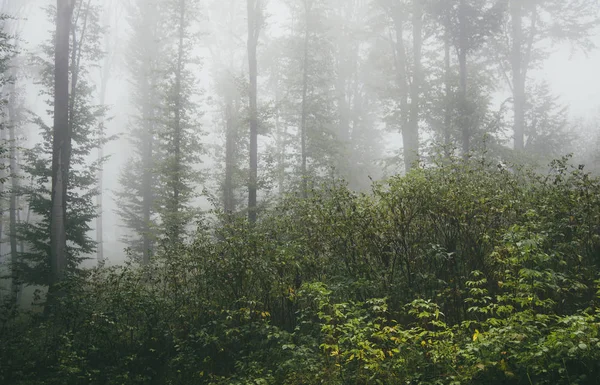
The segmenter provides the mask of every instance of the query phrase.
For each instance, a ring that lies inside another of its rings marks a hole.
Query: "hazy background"
[[[127,139],[127,123],[130,118],[128,112],[130,108],[127,75],[122,59],[125,54],[128,29],[123,6],[127,0],[104,0],[105,4],[112,9],[110,20],[110,31],[115,50],[111,64],[112,72],[108,87],[107,103],[110,107],[109,115],[112,119],[107,125],[110,134],[120,135],[119,139],[111,142],[105,147],[105,153],[111,157],[105,166],[104,183],[105,196],[104,203],[104,222],[105,254],[109,261],[117,261],[123,258],[123,243],[118,240],[124,231],[115,212],[115,205],[113,193],[118,187],[118,175],[129,153],[129,143]],[[556,48],[556,52],[546,61],[541,69],[532,71],[530,76],[548,81],[554,93],[560,96],[560,100],[569,106],[570,121],[586,130],[596,131],[600,105],[600,50],[595,50],[586,55],[578,51],[574,52],[567,43]],[[43,41],[47,40],[50,32],[54,27],[48,20],[44,8],[55,2],[47,0],[22,0],[27,2],[22,23],[22,51],[35,52]],[[34,81],[36,68],[27,68],[30,76],[27,86],[27,106],[44,117],[46,108],[43,97],[39,96]],[[277,22],[285,20],[283,0],[269,0],[267,8],[270,16],[268,20],[270,31],[276,31],[280,27]],[[202,118],[202,122],[209,135],[206,139],[209,143],[217,141],[217,137],[213,134],[216,130],[216,117],[204,97],[202,108],[206,113]],[[210,81],[211,57],[206,47],[199,46],[196,53],[204,61],[200,78],[204,89],[211,89]],[[386,132],[386,147],[390,152],[402,146],[400,135]],[[35,126],[29,125],[25,132],[27,142],[31,144],[39,139]],[[209,31],[215,21],[211,20],[207,25],[206,40],[220,39],[218,31]],[[211,156],[206,156],[203,167],[211,169]],[[593,40],[600,47],[600,34]],[[245,7],[245,3],[239,2],[240,6]],[[99,75],[102,68],[97,68]],[[201,1],[203,5],[210,2]],[[501,94],[498,99],[504,99]]]

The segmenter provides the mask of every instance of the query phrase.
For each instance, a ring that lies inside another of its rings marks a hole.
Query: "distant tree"
[[[129,49],[126,61],[132,86],[132,103],[134,107],[131,117],[129,132],[132,152],[119,178],[121,188],[116,193],[117,212],[129,232],[123,239],[133,257],[147,264],[155,249],[158,235],[158,218],[156,202],[158,192],[157,177],[154,167],[158,157],[157,135],[159,123],[158,111],[161,100],[158,87],[159,79],[162,75],[166,53],[163,35],[166,27],[161,17],[157,1],[140,0],[131,3],[128,9],[128,20],[131,30],[131,34],[128,44]]]
[[[248,38],[249,87],[249,105],[250,137],[249,159],[248,206],[248,217],[250,222],[253,223],[257,220],[257,194],[258,172],[258,139],[257,74],[257,47],[262,25],[262,11],[261,0],[247,0]]]
[[[349,184],[353,188],[360,190],[368,189],[370,185],[369,177],[376,177],[380,174],[377,164],[383,151],[381,132],[378,128],[377,116],[381,113],[376,100],[377,96],[371,85],[372,74],[375,69],[369,61],[368,56],[371,34],[363,28],[368,22],[370,4],[359,0],[338,0],[331,3],[331,14],[326,21],[330,28],[329,33],[333,35],[334,87],[336,96],[335,105],[337,118],[334,130],[339,146],[340,155],[336,157],[336,170]]]
[[[218,1],[211,2],[209,18],[211,22],[211,42],[209,48],[213,65],[211,71],[214,82],[214,91],[215,98],[212,103],[218,111],[215,124],[223,129],[217,130],[224,138],[224,146],[217,146],[214,153],[215,159],[221,166],[216,169],[214,177],[218,184],[217,189],[221,194],[221,202],[224,211],[228,213],[237,212],[241,207],[243,199],[246,206],[247,196],[242,190],[247,188],[248,174],[247,166],[249,158],[247,148],[248,128],[244,121],[248,111],[248,93],[244,91],[247,87],[247,64],[245,60],[247,49],[247,42],[244,38],[247,33],[247,26],[243,22],[247,15],[247,9],[240,6],[244,1],[240,0]]]
[[[198,119],[201,115],[193,98],[197,90],[196,81],[191,65],[194,59],[193,50],[196,40],[193,24],[197,19],[199,11],[197,2],[189,0],[177,0],[163,4],[165,21],[172,29],[172,33],[164,36],[174,43],[165,46],[167,58],[158,87],[161,98],[158,132],[156,132],[159,149],[159,158],[155,161],[158,189],[156,198],[157,212],[160,218],[160,225],[167,245],[177,245],[185,238],[188,225],[197,214],[191,205],[193,199],[197,194],[196,189],[202,180],[198,167],[204,148],[200,143],[201,127]]]
[[[526,146],[527,133],[528,129],[526,120],[528,99],[535,96],[527,93],[528,77],[531,70],[539,67],[548,57],[553,48],[563,42],[569,42],[574,47],[587,51],[593,48],[592,36],[600,22],[600,3],[595,0],[508,0],[510,15],[502,25],[503,33],[494,35],[494,50],[502,72],[513,97],[513,119],[514,149],[523,150]]]
[[[407,173],[419,159],[419,143],[420,99],[422,88],[422,68],[423,28],[423,5],[421,0],[377,0],[390,17],[393,24],[394,38],[394,59],[397,93],[397,103],[400,110],[393,114],[398,118],[395,124],[399,126],[403,141],[404,167]],[[408,45],[405,37],[407,26],[411,27],[412,42]],[[408,58],[411,51],[413,58]]]

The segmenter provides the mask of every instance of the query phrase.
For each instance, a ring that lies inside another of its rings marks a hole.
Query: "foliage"
[[[231,217],[216,227],[202,224],[193,244],[166,251],[147,266],[132,264],[89,271],[88,275],[65,280],[65,295],[51,314],[21,313],[18,317],[0,318],[0,334],[4,342],[0,347],[0,382],[14,384],[316,384],[594,384],[600,372],[600,278],[598,274],[600,261],[600,182],[577,168],[571,169],[566,159],[552,163],[553,173],[543,176],[522,169],[477,162],[452,161],[430,169],[419,169],[373,186],[373,193],[357,195],[338,182],[313,191],[307,199],[290,198],[268,211],[254,227],[241,218]]]
[[[76,6],[74,29],[71,40],[73,51],[69,66],[69,72],[73,89],[70,95],[69,106],[69,122],[72,133],[72,150],[69,183],[67,197],[68,206],[67,211],[68,220],[66,226],[68,265],[71,272],[75,271],[84,257],[95,250],[95,243],[88,234],[90,228],[89,223],[98,215],[93,201],[96,194],[96,174],[104,159],[89,163],[88,159],[94,149],[106,140],[100,134],[101,122],[106,113],[106,107],[96,105],[94,98],[95,88],[91,79],[90,70],[103,54],[100,48],[101,37],[103,32],[99,24],[99,7],[79,1]],[[43,140],[24,152],[25,162],[23,169],[32,183],[23,187],[23,193],[32,212],[33,221],[18,223],[18,237],[28,245],[27,249],[22,253],[20,267],[26,282],[36,284],[46,285],[49,269],[51,188],[52,128],[42,117],[33,115],[31,119],[39,128]],[[53,42],[50,40],[42,46],[42,55],[32,57],[32,61],[42,68],[39,84],[42,88],[42,94],[47,97],[48,114],[52,115],[53,100],[51,99],[54,77]],[[55,17],[56,8],[48,8],[49,18]]]

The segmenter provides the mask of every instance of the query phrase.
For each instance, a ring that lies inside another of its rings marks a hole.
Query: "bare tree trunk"
[[[20,288],[19,276],[17,267],[18,263],[17,234],[16,228],[17,222],[17,196],[19,187],[18,183],[17,166],[16,157],[17,159],[17,148],[15,128],[18,119],[16,115],[15,105],[16,101],[15,92],[15,86],[13,82],[9,89],[10,94],[7,107],[8,111],[9,129],[9,138],[10,146],[9,153],[11,184],[9,215],[10,224],[9,225],[9,236],[12,272],[11,287],[11,297],[14,304],[17,305]],[[13,76],[16,76],[16,70],[13,70]]]
[[[410,157],[412,140],[409,134],[407,120],[409,113],[408,95],[407,68],[407,59],[406,48],[404,42],[404,15],[400,7],[397,5],[391,10],[396,34],[395,59],[396,71],[396,81],[398,89],[398,96],[400,104],[400,132],[402,136],[405,167],[405,172],[409,172],[412,164]]]
[[[412,82],[410,86],[410,100],[411,98],[409,121],[405,130],[404,149],[405,168],[406,172],[410,171],[413,166],[419,161],[419,121],[420,103],[421,81],[422,38],[423,18],[423,12],[421,6],[421,0],[413,0],[413,75]]]
[[[173,222],[171,228],[167,230],[172,242],[179,242],[183,233],[183,222],[179,215],[179,210],[181,205],[180,198],[181,193],[180,188],[182,181],[182,172],[181,168],[182,156],[181,146],[182,138],[182,108],[182,82],[184,54],[185,20],[186,4],[186,0],[180,0],[179,5],[179,15],[178,48],[177,67],[175,77],[175,92],[176,96],[174,113],[175,117],[174,144],[175,170],[172,170],[173,174],[173,206],[170,213],[173,217]]]
[[[0,159],[0,196],[3,196],[5,192],[6,186],[5,184],[7,176],[6,171],[7,165],[4,159]],[[5,230],[4,225],[5,219],[4,210],[0,204],[0,259],[4,254],[3,243],[2,239]],[[6,143],[6,132],[3,128],[0,132],[0,143]],[[1,91],[4,93],[4,90]]]
[[[69,170],[71,154],[71,128],[69,124],[69,38],[71,27],[71,21],[75,0],[57,0],[56,45],[55,49],[54,114],[53,143],[52,172],[51,219],[50,224],[51,236],[50,261],[51,271],[50,282],[51,288],[62,279],[67,266],[66,233],[67,194]]]
[[[523,43],[522,14],[523,6],[522,2],[514,0],[510,2],[510,8],[512,27],[512,46],[511,59],[513,88],[514,122],[514,150],[524,150],[524,145],[525,106],[526,99],[525,90],[525,77],[523,73],[523,60],[522,49]]]
[[[96,232],[97,254],[97,262],[100,267],[104,266],[105,261],[104,257],[103,228],[103,167],[104,149],[105,127],[104,121],[102,121],[100,125],[100,141],[98,149],[98,158],[99,166],[97,174],[98,188],[98,194],[96,197],[96,202],[98,210],[98,215],[96,219]],[[105,46],[106,56],[102,73],[99,99],[100,105],[105,105],[106,97],[107,88],[110,76],[111,58],[109,53],[111,50],[111,42],[109,38],[109,34],[105,34]],[[106,27],[109,28],[110,11],[107,10],[105,22]]]
[[[465,18],[466,6],[465,0],[460,0],[459,17],[459,45],[458,50],[460,73],[460,87],[459,89],[461,105],[462,141],[462,145],[463,155],[465,158],[469,156],[470,148],[471,124],[471,119],[468,106],[468,102],[467,91],[468,93],[467,71],[468,35],[467,27]]]
[[[249,192],[248,203],[248,218],[250,223],[256,222],[257,216],[257,187],[258,165],[258,129],[257,106],[257,47],[260,30],[259,20],[260,4],[260,0],[247,0],[248,24],[248,39],[247,46],[248,52],[249,72],[250,90],[249,94],[250,128],[249,181],[248,188]]]
[[[304,0],[305,10],[305,27],[304,46],[303,69],[303,82],[302,95],[301,118],[301,125],[300,129],[301,141],[301,159],[302,189],[302,196],[306,199],[308,192],[307,154],[307,118],[308,114],[307,107],[308,80],[309,52],[309,16],[310,8],[308,2]]]
[[[223,193],[224,203],[224,210],[226,214],[232,213],[234,210],[233,183],[233,176],[235,161],[234,157],[235,155],[235,146],[234,123],[232,100],[231,95],[227,94],[226,97],[226,132],[225,155],[225,177]]]
[[[452,127],[452,111],[450,106],[451,100],[451,82],[450,84],[451,74],[450,51],[451,44],[449,27],[445,25],[444,48],[444,63],[445,67],[444,71],[445,93],[444,123],[444,141],[446,158],[450,155],[450,150]]]
[[[151,216],[154,204],[154,188],[153,184],[154,180],[153,176],[154,164],[154,124],[153,87],[149,82],[151,69],[146,68],[146,77],[144,87],[147,89],[145,93],[146,97],[145,104],[143,108],[143,119],[147,129],[143,138],[142,151],[143,174],[142,177],[142,212],[143,222],[142,245],[142,264],[146,265],[149,264],[153,249],[153,241],[151,225]]]

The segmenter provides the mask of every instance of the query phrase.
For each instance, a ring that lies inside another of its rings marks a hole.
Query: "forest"
[[[0,0],[0,385],[150,384],[213,385],[600,385],[600,17],[599,0]]]

